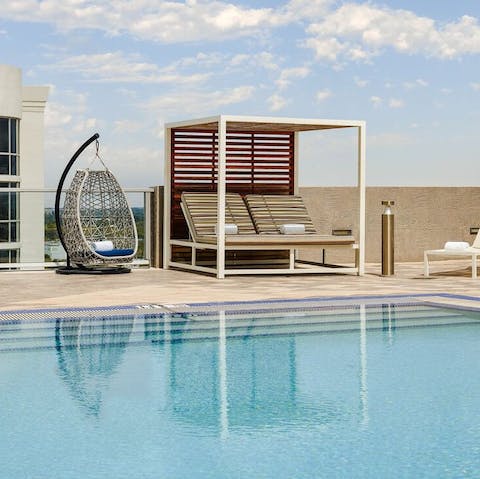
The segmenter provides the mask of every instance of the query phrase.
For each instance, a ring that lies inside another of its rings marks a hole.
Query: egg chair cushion
[[[95,252],[101,256],[108,257],[116,257],[129,256],[133,255],[134,251],[134,249],[111,249],[113,250],[97,251]]]

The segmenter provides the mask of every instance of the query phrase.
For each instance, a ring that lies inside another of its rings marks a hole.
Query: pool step
[[[350,307],[336,310],[331,309],[306,311],[288,310],[277,311],[271,310],[247,314],[238,312],[223,314],[224,321],[220,321],[221,314],[147,314],[142,316],[92,318],[45,321],[20,322],[0,325],[0,352],[4,351],[47,348],[82,348],[91,346],[120,345],[149,342],[158,343],[211,339],[216,340],[223,334],[228,338],[244,338],[255,336],[332,333],[336,332],[359,331],[361,327],[359,308]],[[480,324],[476,314],[467,316],[453,309],[435,309],[419,306],[395,308],[392,304],[362,309],[367,330],[394,330],[403,328],[440,326],[445,325]]]

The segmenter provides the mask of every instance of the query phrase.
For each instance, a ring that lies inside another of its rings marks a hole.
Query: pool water
[[[0,478],[64,478],[464,478],[478,477],[480,469],[480,316],[476,313],[414,305],[387,304],[304,310],[159,315],[139,313],[130,317],[0,323]]]

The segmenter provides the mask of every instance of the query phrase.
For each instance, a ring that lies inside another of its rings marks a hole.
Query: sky
[[[197,0],[175,1],[149,0],[15,0],[3,2],[0,11],[0,63],[21,67],[25,85],[50,85],[50,93],[46,113],[45,152],[45,186],[55,187],[63,169],[78,146],[97,131],[100,135],[100,155],[125,187],[141,187],[163,184],[163,149],[164,123],[221,114],[250,115],[329,119],[365,120],[367,125],[367,186],[478,186],[480,182],[480,0],[433,0],[337,1],[331,0],[241,1]],[[300,184],[306,186],[346,186],[356,184],[356,135],[354,130],[302,133],[300,140]],[[94,154],[89,149],[78,162],[79,167],[86,166]]]

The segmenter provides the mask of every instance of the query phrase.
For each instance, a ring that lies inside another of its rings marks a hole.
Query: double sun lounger
[[[289,251],[288,267],[260,268],[247,269],[226,267],[224,273],[229,274],[330,272],[358,272],[358,259],[355,253],[355,267],[335,267],[313,262],[301,262],[297,260],[295,250],[314,247],[318,249],[345,248],[358,252],[353,236],[321,235],[317,233],[301,197],[285,195],[248,195],[244,198],[238,193],[227,193],[225,204],[225,250],[256,250]],[[217,218],[217,193],[197,193],[183,192],[181,198],[181,207],[186,220],[191,238],[190,240],[171,240],[171,245],[186,246],[192,248],[191,264],[181,263],[171,261],[169,265],[190,269],[214,273],[218,270],[197,265],[196,251],[203,249],[217,249],[218,238],[216,234]],[[289,234],[290,230],[295,234]]]

